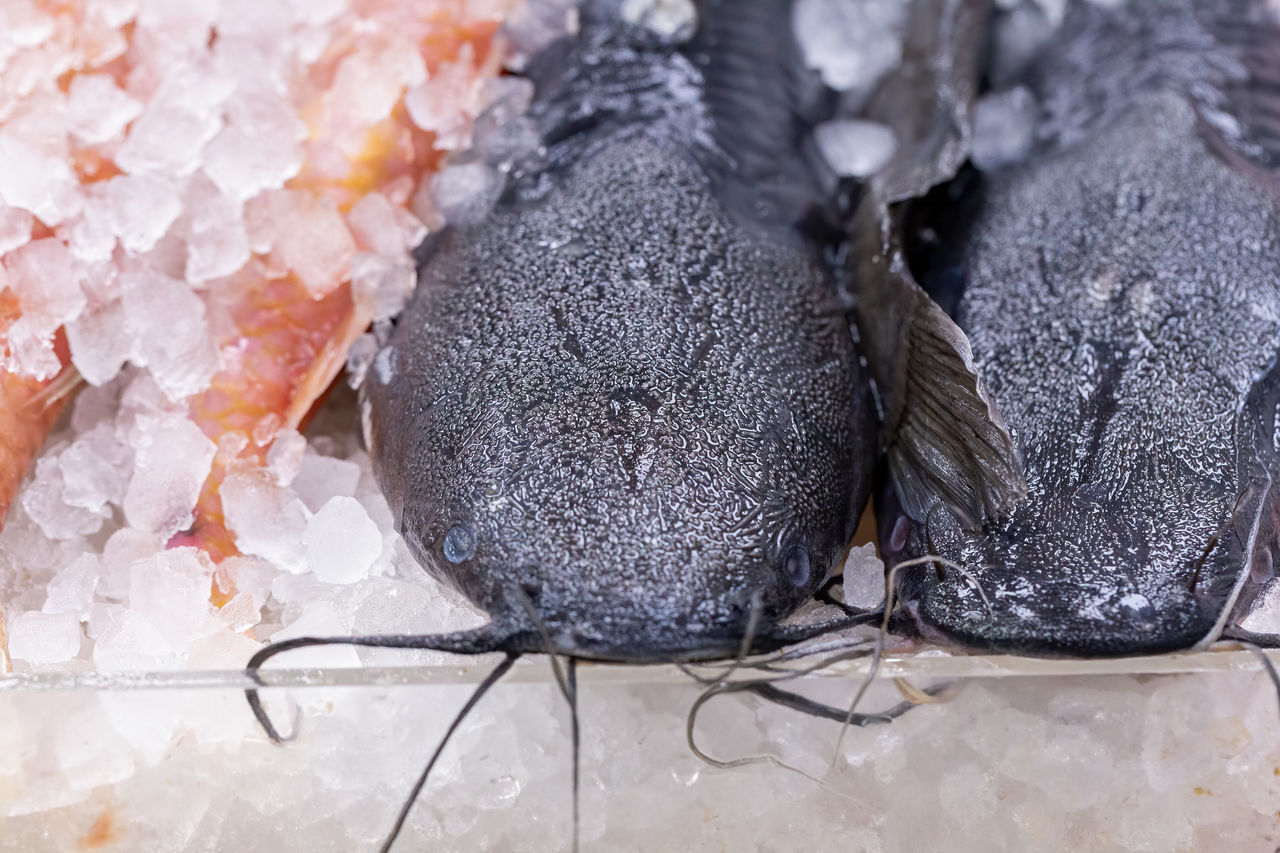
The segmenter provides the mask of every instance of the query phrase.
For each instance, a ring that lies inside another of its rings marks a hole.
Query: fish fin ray
[[[1200,13],[1201,25],[1238,67],[1219,70],[1207,84],[1192,88],[1192,93],[1201,122],[1201,129],[1216,151],[1238,166],[1253,167],[1280,190],[1280,15],[1267,4],[1249,0],[1217,0]]]
[[[1004,516],[1026,496],[1021,450],[977,371],[968,339],[954,321],[913,282],[905,269],[898,271],[902,286],[914,290],[913,308],[907,320],[905,378],[897,422],[893,424],[887,454],[889,467],[905,512],[917,520],[923,519],[934,502],[943,501],[967,527],[978,528],[984,520]]]

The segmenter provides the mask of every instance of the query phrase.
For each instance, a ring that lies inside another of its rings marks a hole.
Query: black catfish
[[[537,653],[633,663],[721,658],[768,650],[851,621],[844,616],[799,629],[781,625],[839,565],[870,489],[876,427],[851,332],[851,311],[810,228],[828,202],[800,152],[807,130],[793,106],[801,100],[787,2],[702,3],[697,34],[683,47],[619,17],[618,3],[594,2],[583,7],[580,34],[548,47],[527,69],[536,91],[531,109],[546,155],[517,169],[496,209],[480,224],[446,229],[421,249],[419,285],[361,389],[374,469],[407,544],[426,570],[454,585],[492,617],[482,629],[442,635],[291,640],[258,653],[250,667],[285,649],[322,642],[437,649],[461,653]]]
[[[1280,161],[1280,33],[1273,6],[1253,0],[1132,0],[1113,9],[1078,1],[1069,7],[1063,28],[1011,84],[1026,86],[1038,105],[1034,147],[1023,162],[964,178],[916,208],[908,253],[921,282],[947,304],[971,342],[975,366],[1022,451],[1027,495],[1002,517],[971,530],[945,499],[907,510],[887,488],[880,503],[881,544],[890,564],[930,553],[951,561],[903,570],[899,588],[911,625],[924,636],[976,647],[1039,654],[1131,655],[1192,647],[1216,640],[1253,583],[1270,576],[1276,541],[1280,387],[1280,199],[1275,168]]]

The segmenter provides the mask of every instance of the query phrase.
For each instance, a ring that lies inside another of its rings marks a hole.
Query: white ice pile
[[[1277,843],[1276,811],[1280,796],[1280,730],[1275,693],[1261,673],[973,679],[950,701],[915,708],[891,724],[850,730],[831,770],[838,726],[736,694],[709,702],[698,722],[699,744],[724,759],[768,753],[820,777],[828,787],[764,763],[721,771],[698,762],[685,745],[685,713],[699,692],[690,682],[612,683],[587,671],[582,675],[582,847],[584,851],[765,850],[986,853],[993,850],[1164,853],[1171,851],[1271,851]],[[301,709],[299,738],[279,748],[255,731],[239,689],[0,693],[0,850],[87,850],[98,837],[126,850],[376,850],[419,770],[472,686],[442,684],[371,688],[309,687],[267,694],[279,725],[290,726],[293,703]],[[408,821],[397,851],[567,850],[571,831],[568,713],[542,662],[521,665],[519,674],[543,683],[503,682],[487,696],[454,737]],[[857,684],[852,679],[823,679],[797,686],[812,697],[843,706]],[[890,707],[901,697],[883,681],[867,695],[866,709]]]

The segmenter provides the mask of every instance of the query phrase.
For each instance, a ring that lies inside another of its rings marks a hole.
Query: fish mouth
[[[1152,654],[1189,649],[1212,637],[1231,596],[1226,591],[1235,576],[1226,570],[1231,555],[1224,554],[1214,567],[1215,585],[1188,583],[1190,572],[1184,563],[1166,566],[1135,563],[1067,565],[1050,561],[996,562],[969,566],[963,573],[940,563],[910,569],[900,586],[904,610],[922,638],[948,645],[959,643],[978,650],[1052,657],[1098,656],[1111,657]]]

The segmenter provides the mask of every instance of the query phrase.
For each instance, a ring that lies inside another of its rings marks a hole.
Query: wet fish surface
[[[1032,654],[1101,655],[1147,653],[1192,647],[1220,637],[1231,613],[1272,573],[1276,534],[1277,408],[1280,403],[1280,212],[1274,171],[1280,122],[1273,93],[1280,76],[1276,14],[1261,2],[1134,2],[1109,9],[1078,1],[1070,6],[1062,31],[1008,84],[1026,86],[1038,104],[1034,147],[1024,161],[966,177],[919,204],[910,256],[920,281],[951,310],[971,343],[975,367],[1022,449],[1027,496],[1004,516],[968,530],[944,500],[936,500],[913,520],[889,487],[880,492],[881,545],[889,563],[933,553],[964,569],[937,564],[902,570],[899,588],[910,629],[943,642]]]
[[[419,288],[371,369],[363,389],[368,440],[377,475],[408,544],[426,570],[452,583],[493,618],[479,631],[441,637],[434,646],[457,651],[557,652],[576,657],[632,662],[733,656],[754,620],[757,651],[789,639],[777,623],[806,601],[840,563],[869,490],[875,426],[850,331],[850,310],[805,223],[825,201],[794,147],[803,132],[794,104],[787,3],[704,3],[694,40],[683,46],[620,20],[615,3],[587,3],[579,36],[548,48],[528,69],[537,88],[531,113],[544,141],[545,157],[517,169],[504,197],[484,222],[445,230],[422,249]]]

